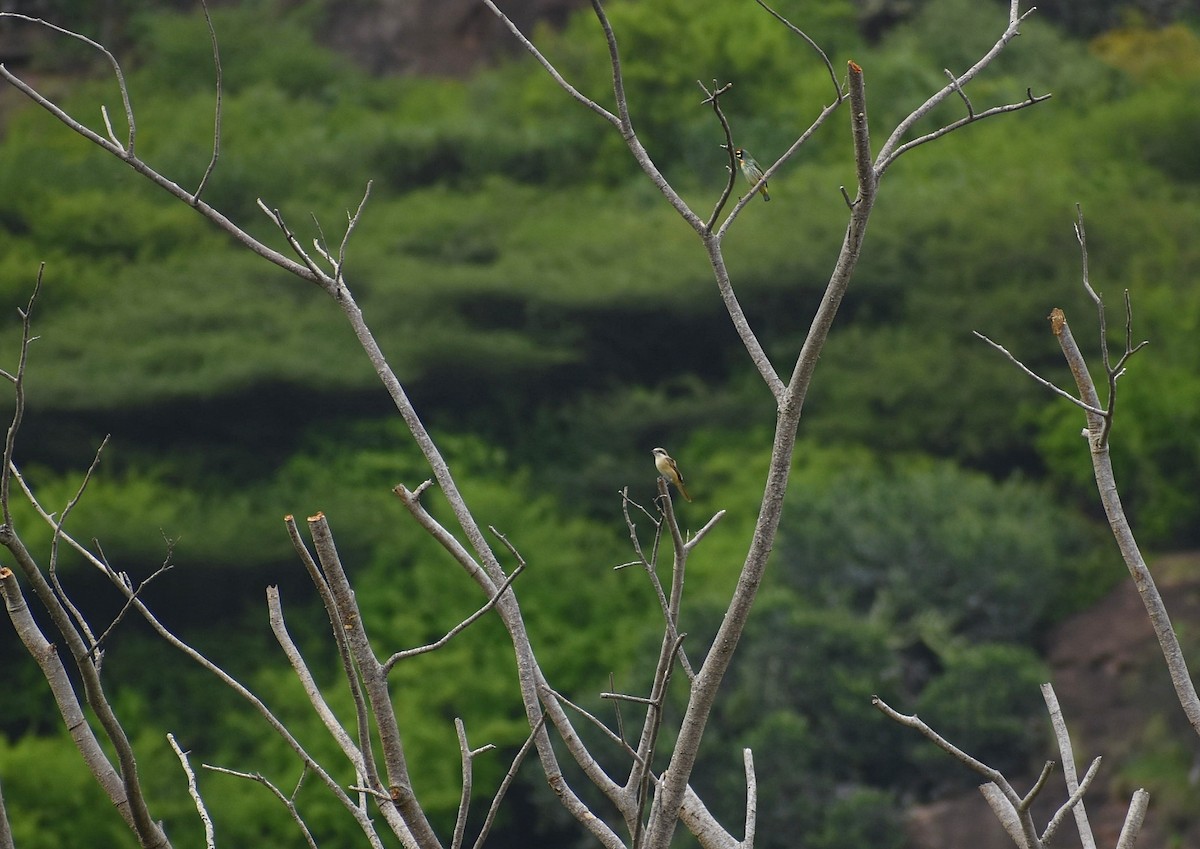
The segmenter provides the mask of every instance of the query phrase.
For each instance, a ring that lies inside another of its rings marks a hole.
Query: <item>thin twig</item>
[[[215,29],[206,0],[201,0],[201,5],[210,37],[215,75],[215,94],[213,148],[209,163],[193,195],[193,207],[198,201],[209,179],[215,168],[220,152],[223,89],[222,80],[222,69],[219,52],[219,47]]]
[[[1062,805],[1049,822],[1041,837],[1042,844],[1050,844],[1068,812],[1074,810],[1082,803],[1082,799],[1098,772],[1102,759],[1101,757],[1096,757],[1083,777],[1066,802]]]
[[[530,734],[514,758],[492,801],[479,834],[472,849],[482,849],[489,835],[502,800],[514,780],[523,761],[533,747],[536,735],[542,731],[547,716],[544,711],[539,720],[533,727]]]
[[[901,145],[891,152],[890,156],[877,163],[877,168],[881,176],[893,164],[897,158],[914,148],[935,140],[963,127],[996,115],[1008,113],[1024,109],[1052,98],[1051,94],[1035,96],[1028,92],[1025,100],[992,107],[982,112],[970,114],[966,117],[959,119]],[[949,88],[957,90],[959,85],[957,81]]]
[[[875,166],[880,177],[899,156],[917,146],[942,136],[969,123],[997,114],[1024,108],[1046,100],[1050,95],[1035,96],[1027,89],[1026,101],[993,108],[957,121],[938,130],[902,145],[901,140],[914,125],[952,94],[959,92],[990,64],[1019,33],[1019,24],[1037,8],[1033,6],[1023,14],[1019,12],[1019,0],[1010,0],[1009,21],[1006,29],[990,50],[966,71],[929,98],[898,124],[880,150]]]
[[[720,96],[734,87],[731,82],[719,87],[716,80],[713,80],[713,88],[710,92],[698,79],[697,83],[707,96],[703,102],[711,105],[724,133],[725,140],[721,147],[727,152],[727,178],[725,186],[705,224],[705,231],[710,233],[721,212],[732,193],[736,180],[738,167],[734,153],[735,149],[732,138],[732,130],[720,106]]]
[[[399,661],[439,649],[444,646],[452,639],[495,607],[502,595],[506,592],[513,582],[525,570],[525,564],[521,563],[517,567],[486,603],[436,641],[422,646],[397,652],[390,656],[382,665],[384,674],[388,674]]]
[[[167,539],[168,549],[163,561],[153,573],[138,583],[136,589],[131,589],[121,609],[108,626],[94,642],[92,651],[97,657],[97,666],[99,666],[99,656],[102,652],[102,647],[109,636],[117,627],[138,599],[140,595],[152,581],[174,568],[172,561],[175,541]],[[110,575],[110,579],[120,579],[118,574],[105,560],[101,560]]]
[[[170,745],[180,762],[186,776],[189,794],[194,803],[204,828],[205,838],[205,846],[209,849],[215,849],[215,835],[212,821],[197,787],[196,777],[188,760],[188,754],[181,749],[172,733],[167,733],[166,737]]]
[[[804,40],[820,56],[828,71],[835,90],[835,100],[841,101],[845,96],[831,62],[826,54],[813,39],[761,0],[756,0],[757,4],[782,23],[790,30]]]
[[[127,125],[127,143],[123,146],[113,137],[112,143],[130,157],[133,157],[136,132],[136,125],[125,78],[120,66],[114,55],[104,46],[81,34],[64,28],[39,18],[11,12],[0,12],[0,19],[5,17],[24,21],[42,26],[82,42],[101,53],[110,64],[116,78],[122,99]],[[28,87],[18,78],[12,76],[4,66],[0,64],[0,75],[24,91]],[[108,123],[106,113],[104,122]]]
[[[974,108],[970,100],[961,86],[958,80],[952,72],[948,69],[944,69],[945,75],[949,78],[954,89],[963,101],[968,113],[968,117],[973,119],[975,117]]]
[[[44,262],[39,265],[32,292],[24,308],[17,311],[21,319],[21,340],[17,365],[14,375],[7,375],[14,385],[14,410],[6,435],[3,456],[3,465],[0,469],[0,507],[3,513],[4,526],[11,527],[13,522],[11,513],[10,486],[11,477],[7,470],[14,469],[14,457],[16,437],[22,423],[25,406],[24,377],[29,355],[29,347],[34,338],[31,334],[33,309],[41,288],[45,266]]]
[[[1045,763],[1041,772],[1038,778],[1027,794],[1021,798],[1018,810],[1023,811],[1028,810],[1045,786],[1052,772],[1055,765],[1054,761],[1050,760]]]
[[[1074,404],[1087,412],[1101,417],[1105,415],[1105,410],[1087,404],[1061,388],[1037,374],[1026,366],[1003,346],[978,331],[971,331],[975,336],[1001,353],[1022,371],[1040,385]]]
[[[298,826],[310,849],[319,849],[317,842],[300,814],[293,798],[283,793],[280,789],[259,772],[249,773],[203,763],[204,768],[214,772],[228,775],[261,784],[269,790],[285,807],[293,820]],[[382,849],[382,844],[376,838],[370,842],[377,849]],[[300,779],[302,783],[304,775],[303,771]]]
[[[61,512],[53,533],[47,571],[51,585],[60,601],[69,612],[77,628],[92,647],[92,656],[99,669],[102,655],[99,651],[99,643],[82,613],[71,600],[59,580],[57,570],[59,545],[62,535],[62,530],[70,514],[79,503],[99,464],[102,453],[109,439],[107,434],[97,449],[92,461],[75,493]]]

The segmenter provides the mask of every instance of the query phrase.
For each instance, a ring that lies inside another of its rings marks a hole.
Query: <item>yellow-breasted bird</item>
[[[740,147],[733,152],[742,171],[749,183],[753,186],[763,177],[763,170],[748,152]],[[764,181],[759,190],[765,201],[770,201],[767,185]]]
[[[693,500],[685,488],[683,478],[676,463],[662,447],[652,449],[656,467],[662,477],[674,485],[689,503]]]

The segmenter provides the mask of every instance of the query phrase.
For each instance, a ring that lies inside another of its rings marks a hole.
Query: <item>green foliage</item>
[[[132,844],[128,829],[96,783],[63,731],[48,737],[25,737],[13,742],[0,737],[0,764],[6,777],[4,788],[4,801],[15,844],[34,849],[56,849],[73,843],[72,836],[86,835],[90,845],[124,846]],[[7,780],[18,775],[21,780]]]
[[[1039,754],[1044,744],[1044,706],[1038,686],[1048,679],[1048,671],[1034,652],[1022,645],[982,644],[961,648],[944,656],[945,668],[922,692],[916,703],[916,712],[943,737],[986,764],[1009,775],[1022,770]],[[946,754],[930,745],[914,748],[916,762],[925,764],[930,775],[940,778],[948,773]],[[963,770],[957,780],[966,786],[973,786],[978,780],[977,774]]]
[[[800,831],[813,847],[896,846],[901,776],[922,767],[925,791],[946,775],[946,761],[886,723],[868,704],[874,691],[916,707],[958,744],[1016,765],[1038,737],[1027,721],[1042,673],[1031,653],[1013,646],[1107,588],[1088,530],[1070,506],[1095,503],[1078,410],[1046,395],[969,334],[980,329],[1063,386],[1070,382],[1042,317],[1058,305],[1078,328],[1091,318],[1070,223],[1076,199],[1088,214],[1093,280],[1116,306],[1121,287],[1132,289],[1136,336],[1154,339],[1123,377],[1114,445],[1119,481],[1143,533],[1159,543],[1193,542],[1200,512],[1187,471],[1196,467],[1200,301],[1187,285],[1199,273],[1195,78],[1170,45],[1189,45],[1190,31],[1114,36],[1087,49],[1030,19],[1000,65],[967,88],[976,110],[1052,89],[1048,105],[971,127],[910,154],[887,173],[862,263],[816,374],[774,570],[709,733],[700,777],[728,823],[741,817],[740,747],[753,747],[761,783],[760,843],[779,846]],[[310,39],[315,6],[280,13],[267,3],[215,9],[224,75],[222,154],[203,198],[279,250],[285,246],[255,202],[282,209],[304,245],[317,236],[336,248],[345,216],[374,179],[365,217],[349,245],[347,277],[388,355],[440,440],[479,515],[505,533],[530,565],[515,587],[550,677],[572,695],[645,679],[656,603],[639,572],[610,568],[629,559],[617,492],[651,505],[650,447],[665,443],[684,465],[697,504],[676,506],[688,529],[728,510],[690,563],[688,645],[696,657],[741,564],[763,484],[773,406],[738,346],[693,235],[641,182],[617,133],[564,95],[527,56],[469,80],[370,79]],[[32,110],[7,110],[0,158],[0,310],[25,304],[40,260],[48,262],[28,376],[30,410],[16,459],[50,510],[62,511],[103,434],[114,437],[68,529],[100,540],[113,564],[144,576],[173,548],[177,567],[147,588],[148,601],[277,706],[319,756],[336,757],[265,631],[257,599],[263,583],[282,583],[289,623],[323,681],[337,680],[320,611],[302,582],[279,518],[325,511],[334,527],[381,654],[437,639],[482,602],[440,550],[413,530],[389,488],[428,477],[334,306],[194,219],[190,211]],[[735,83],[722,102],[738,142],[770,162],[832,97],[827,71],[805,45],[752,5],[615,2],[608,9],[620,41],[634,121],[654,159],[693,206],[706,214],[727,178],[721,132],[694,81]],[[844,232],[847,138],[843,111],[772,180],[773,203],[750,206],[725,243],[739,298],[779,369],[793,361]],[[107,658],[123,717],[148,728],[147,770],[173,833],[194,832],[194,816],[160,732],[173,729],[203,760],[263,771],[289,789],[296,763],[244,707],[149,644],[126,622]],[[464,716],[472,741],[514,749],[526,734],[503,632],[488,616],[441,651],[399,666],[393,678],[417,784],[440,826],[452,821],[459,786],[452,717]],[[866,68],[875,139],[964,67],[1001,32],[1003,8],[937,0],[876,48],[862,45],[849,2],[781,10],[826,48],[839,76],[851,57]],[[213,73],[203,18],[143,10],[133,19],[130,73],[142,156],[184,187],[196,186],[211,156]],[[32,810],[44,795],[102,815],[60,741],[28,738],[0,747],[0,770],[30,781],[4,784],[24,845],[69,845],[54,821]],[[201,784],[229,842],[271,846],[295,841],[294,829],[262,788],[207,774]],[[610,62],[591,13],[534,39],[585,94],[611,105]],[[123,135],[115,86],[106,78],[78,85],[64,103],[101,133],[100,102]],[[318,833],[342,839],[345,821],[310,779],[302,793]],[[45,702],[12,704],[6,731],[46,730]],[[487,795],[508,764],[503,757],[476,762],[476,794]],[[44,555],[51,531],[21,508],[15,522]],[[120,606],[108,588],[80,594],[109,622]],[[957,99],[912,130],[914,136],[963,114]],[[120,821],[110,813],[89,832],[119,843]],[[5,321],[0,350],[12,369],[18,328]],[[64,552],[67,584],[96,589]],[[450,523],[444,503],[430,491],[430,509]]]
[[[802,452],[792,500],[781,528],[781,579],[797,592],[829,605],[844,606],[884,623],[896,633],[921,635],[923,618],[933,614],[949,632],[980,640],[1024,641],[1036,634],[1079,588],[1070,563],[1089,552],[1093,538],[1082,522],[1057,506],[1047,492],[1019,479],[997,484],[981,474],[962,471],[950,463],[898,458],[882,461],[859,454],[811,449]]]

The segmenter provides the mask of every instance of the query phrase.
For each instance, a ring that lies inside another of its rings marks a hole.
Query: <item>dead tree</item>
[[[278,229],[278,246],[256,239],[204,200],[204,189],[221,155],[221,69],[217,36],[209,20],[216,77],[216,116],[210,162],[196,188],[183,187],[139,158],[131,96],[117,58],[101,44],[59,26],[8,13],[2,16],[51,29],[93,47],[111,64],[123,99],[119,122],[102,106],[103,130],[91,129],[2,65],[0,75],[58,120],[188,206],[256,255],[324,291],[342,313],[429,466],[430,480],[393,489],[415,523],[442,546],[480,593],[479,610],[433,643],[377,658],[327,521],[319,513],[306,521],[310,543],[290,516],[286,529],[324,604],[333,638],[357,710],[348,729],[334,715],[287,632],[278,594],[268,594],[272,627],[313,706],[358,778],[353,786],[341,786],[253,693],[162,625],[139,597],[140,586],[64,530],[74,500],[57,514],[38,503],[13,460],[24,408],[25,372],[36,292],[21,316],[25,331],[17,366],[5,375],[14,386],[16,405],[5,443],[0,538],[16,568],[0,568],[0,581],[14,627],[41,668],[82,756],[143,847],[170,845],[147,808],[131,745],[105,694],[99,638],[83,619],[56,578],[55,554],[62,545],[77,550],[125,596],[127,610],[139,614],[167,641],[241,695],[295,754],[301,774],[321,783],[360,827],[367,846],[382,846],[380,830],[390,831],[409,849],[463,846],[474,756],[462,723],[456,729],[462,755],[463,800],[454,834],[437,835],[412,787],[401,732],[386,685],[390,670],[414,654],[436,650],[481,616],[497,616],[509,634],[530,735],[499,790],[475,846],[483,845],[496,810],[521,760],[533,752],[561,804],[604,848],[666,849],[680,821],[706,849],[751,849],[755,838],[756,785],[751,754],[745,753],[747,800],[742,837],[717,821],[689,785],[706,724],[751,612],[778,530],[800,418],[820,355],[857,265],[882,178],[904,153],[975,122],[1038,104],[1050,97],[1026,92],[1013,102],[976,111],[966,90],[1016,36],[1027,15],[1014,0],[993,47],[918,106],[872,150],[864,69],[851,61],[842,79],[823,51],[803,31],[758,0],[830,73],[830,100],[745,195],[731,204],[739,164],[737,134],[721,108],[730,83],[701,84],[704,107],[714,111],[714,140],[728,153],[728,180],[706,216],[690,208],[647,153],[630,118],[617,36],[599,0],[591,2],[611,63],[612,95],[607,107],[574,87],[491,0],[480,0],[570,97],[605,120],[623,139],[637,165],[694,233],[711,266],[717,294],[776,410],[776,425],[761,504],[735,589],[713,642],[690,656],[678,627],[688,557],[723,514],[720,510],[687,539],[676,520],[666,482],[660,479],[656,511],[644,510],[625,497],[624,511],[639,565],[659,598],[664,625],[649,694],[607,693],[606,697],[644,707],[644,723],[629,737],[605,726],[553,687],[540,666],[519,605],[520,535],[488,534],[461,492],[447,459],[422,421],[355,301],[344,267],[352,235],[366,208],[370,184],[336,244],[302,238],[270,202],[258,204]],[[857,182],[851,191],[842,188],[848,219],[842,245],[803,343],[781,368],[769,358],[742,308],[723,255],[724,239],[754,195],[797,154],[817,130],[840,113],[846,116]],[[30,499],[53,530],[51,561],[39,563],[22,541],[32,530],[13,525],[13,484]],[[659,751],[664,697],[673,674],[687,676],[687,703],[670,752]],[[583,743],[575,722],[595,723],[629,762],[624,776],[612,778]],[[601,811],[589,807],[564,777],[552,734],[609,805]],[[943,102],[961,99],[963,116],[922,135],[914,127]],[[438,488],[450,505],[456,531],[439,523],[421,503],[430,487]],[[309,845],[316,845],[292,797],[256,774],[234,773],[264,783],[288,809]],[[56,636],[45,637],[25,608],[29,591],[48,612]],[[185,752],[177,750],[211,844],[215,840]],[[640,540],[633,517],[640,511],[653,525],[651,540]],[[659,583],[660,555],[671,563],[669,585]],[[84,719],[85,704],[96,715],[95,725]],[[82,684],[74,687],[67,663]]]

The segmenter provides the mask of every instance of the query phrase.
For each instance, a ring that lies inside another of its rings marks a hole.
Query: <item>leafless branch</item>
[[[1047,761],[1044,765],[1042,770],[1034,784],[1026,795],[1020,800],[1020,804],[1017,806],[1020,811],[1028,810],[1045,786],[1052,772],[1055,765],[1055,761]]]
[[[1067,801],[1061,806],[1048,823],[1041,837],[1042,844],[1049,844],[1053,839],[1058,829],[1068,813],[1078,807],[1082,802],[1083,796],[1087,791],[1098,772],[1102,758],[1096,757],[1080,782],[1074,789]]]
[[[2,794],[0,794],[0,849],[15,849],[11,826],[7,811],[7,807],[4,801]]]
[[[1034,372],[1026,366],[1003,346],[997,343],[978,331],[971,331],[974,335],[1001,353],[1027,375],[1042,386],[1079,407],[1086,412],[1099,416],[1103,416],[1105,411],[1096,407],[1092,407]]]
[[[589,711],[548,686],[542,687],[544,695],[572,709],[599,730],[624,752],[636,760],[638,756],[636,751],[618,734],[612,731],[604,722]],[[629,701],[636,701],[647,704],[650,700],[642,697],[629,697]],[[606,694],[602,693],[601,697],[610,697],[615,698],[619,694],[612,693]]]
[[[461,718],[455,717],[455,727],[460,749],[461,766],[463,779],[461,797],[451,845],[452,849],[461,849],[463,841],[473,782],[473,761],[475,757],[488,751],[494,750],[495,746],[491,744],[475,749],[469,747],[464,723]]]
[[[994,116],[1024,109],[1052,98],[1051,94],[1035,96],[1027,90],[1026,98],[1020,101],[993,107],[978,113],[972,111],[966,116],[903,144],[893,150],[889,156],[878,163],[877,168],[880,176],[903,154],[916,147],[935,140],[965,126]],[[955,80],[949,88],[962,94],[959,81]],[[968,108],[971,108],[968,100]]]
[[[479,834],[472,849],[482,849],[489,835],[501,802],[515,778],[520,766],[534,745],[535,737],[542,731],[545,720],[545,712],[541,718],[533,727],[530,734],[514,758],[492,801]]]
[[[746,790],[745,835],[741,845],[741,849],[753,849],[756,835],[757,807],[757,785],[752,752],[751,748],[744,748],[743,752],[744,766],[746,778]]]
[[[269,613],[269,621],[272,631],[299,680],[310,703],[330,735],[358,773],[378,787],[378,775],[373,773],[373,763],[370,771],[364,759],[363,752],[346,732],[341,723],[331,709],[309,669],[301,653],[288,632],[284,619],[278,587],[267,587],[267,597]]]
[[[397,662],[441,648],[457,635],[494,608],[503,593],[507,591],[516,577],[524,571],[525,564],[521,563],[517,567],[486,603],[436,641],[422,646],[397,652],[390,656],[382,665],[384,674],[388,674]]]
[[[70,129],[124,162],[140,175],[195,209],[202,215],[251,251],[304,280],[318,284],[333,294],[333,281],[322,275],[316,275],[307,267],[292,260],[255,239],[218,211],[149,166],[134,154],[135,123],[124,78],[114,58],[101,46],[81,35],[45,22],[12,13],[0,13],[0,17],[16,17],[36,22],[89,44],[104,52],[114,67],[124,103],[129,130],[128,141],[124,146],[114,138],[105,138],[78,121],[49,99],[0,64],[0,76]]]
[[[1062,761],[1068,792],[1073,796],[1079,788],[1071,739],[1053,686],[1048,682],[1041,685],[1041,691],[1049,714]],[[1096,849],[1095,840],[1081,796],[1079,801],[1072,809],[1075,818],[1083,849]]]
[[[84,557],[86,561],[109,577],[113,584],[132,601],[133,606],[152,629],[167,643],[218,678],[221,682],[246,700],[298,757],[307,770],[315,774],[338,801],[354,818],[369,839],[376,841],[374,826],[366,812],[358,808],[333,778],[304,748],[288,729],[260,699],[223,669],[165,627],[135,594],[129,584],[121,579],[121,575],[99,559],[88,549],[64,532],[63,540]],[[380,808],[390,827],[409,845],[414,845],[405,825],[398,817],[392,804]],[[45,522],[54,528],[55,518],[45,511],[21,477],[14,473],[27,499]],[[40,578],[34,565],[32,581],[36,584]],[[18,560],[29,558],[26,551]],[[74,724],[68,720],[68,727],[75,728]],[[102,780],[101,785],[108,788]]]
[[[1150,795],[1146,790],[1140,788],[1135,791],[1131,800],[1130,806],[1116,845],[1116,849],[1133,849],[1142,826],[1148,806]]]
[[[730,82],[718,87],[717,81],[713,79],[713,90],[709,90],[697,79],[698,84],[706,96],[703,102],[711,106],[721,126],[725,140],[721,147],[727,152],[727,178],[725,187],[719,197],[705,225],[705,232],[711,232],[721,212],[732,193],[736,179],[738,167],[734,153],[735,148],[732,137],[732,130],[724,113],[720,106],[720,96],[730,90],[734,84]]]
[[[1094,475],[1108,522],[1149,617],[1164,656],[1177,697],[1193,729],[1200,735],[1200,702],[1178,639],[1152,575],[1141,553],[1126,516],[1117,490],[1104,423],[1106,418],[1088,412],[1088,429]],[[1085,360],[1071,333],[1062,309],[1055,308],[1051,314],[1051,328],[1058,341],[1079,389],[1080,397],[1092,407],[1099,407],[1099,399]]]
[[[32,334],[32,312],[42,285],[45,263],[40,263],[32,292],[24,309],[18,311],[22,324],[18,363],[14,374],[6,375],[14,385],[14,412],[6,434],[3,457],[3,466],[0,470],[0,509],[3,513],[4,525],[11,528],[12,524],[11,505],[11,479],[9,470],[14,468],[14,456],[16,437],[22,423],[25,406],[25,396],[24,377],[29,355],[29,347],[34,338]]]
[[[340,559],[328,522],[322,513],[308,518],[308,525],[318,559],[346,628],[349,649],[360,675],[383,753],[389,793],[419,847],[435,847],[440,845],[423,809],[416,797],[409,775],[407,761],[387,682],[387,677],[371,648],[353,591]]]
[[[133,157],[136,132],[136,125],[125,78],[121,68],[114,55],[104,46],[81,34],[64,28],[39,18],[11,12],[0,12],[0,17],[23,21],[44,27],[77,40],[100,52],[112,67],[121,94],[127,126],[127,141],[121,150]],[[24,82],[12,75],[4,66],[0,64],[0,75],[28,95],[31,90]],[[114,137],[111,143],[120,148],[120,144]],[[107,114],[104,122],[108,124]]]
[[[968,117],[973,119],[975,115],[974,108],[969,98],[961,86],[956,76],[948,69],[944,69],[944,73],[950,80],[953,88],[963,101],[968,113]]]
[[[158,568],[150,575],[139,583],[134,590],[127,578],[123,579],[104,561],[105,569],[111,580],[116,580],[127,584],[132,590],[127,596],[122,608],[105,630],[93,643],[92,653],[99,668],[100,664],[99,656],[103,653],[103,646],[109,636],[118,626],[127,614],[146,587],[157,578],[172,569],[174,565],[171,561],[173,556],[174,541],[167,540],[168,549],[165,558]]]
[[[61,655],[46,637],[32,615],[13,571],[5,567],[0,567],[0,591],[4,598],[8,615],[16,633],[30,656],[38,665],[49,687],[65,726],[84,762],[98,784],[112,802],[126,824],[136,832],[136,826],[124,783],[108,757],[87,720]]]
[[[832,64],[827,55],[813,39],[761,0],[754,0],[760,6],[808,44],[818,55],[822,60],[828,71],[835,90],[835,100],[839,101],[845,97]]]
[[[322,600],[331,629],[331,638],[337,649],[343,675],[355,707],[357,738],[358,742],[357,749],[342,749],[353,762],[350,752],[357,751],[361,757],[361,767],[358,771],[364,781],[369,782],[372,788],[383,788],[374,756],[374,749],[371,743],[370,724],[366,700],[348,644],[348,633],[328,582],[302,539],[293,516],[287,515],[284,520],[294,548],[305,567]],[[389,805],[384,810],[395,810]]]
[[[203,763],[204,768],[217,773],[224,774],[261,784],[269,790],[285,807],[293,820],[297,825],[310,849],[319,849],[314,837],[301,816],[294,800],[295,792],[290,796],[284,793],[275,785],[259,772],[249,773]],[[372,849],[383,849],[383,844],[375,837],[371,841]],[[302,773],[296,788],[297,792],[303,780],[305,773]]]
[[[223,89],[222,82],[222,69],[220,59],[218,41],[209,9],[206,0],[201,0],[201,5],[210,37],[215,75],[215,97],[213,143],[212,155],[204,173],[193,195],[194,201],[198,201],[209,179],[215,168],[220,152]]]
[[[891,719],[899,724],[917,731],[957,760],[980,775],[997,788],[1005,803],[1012,808],[1020,827],[1020,833],[1028,849],[1039,849],[1041,844],[1028,810],[1022,810],[1022,800],[1002,773],[975,758],[952,744],[915,715],[905,715],[896,711],[877,696],[873,696],[871,701],[874,706]],[[1001,817],[1002,823],[1007,818]]]
[[[1019,0],[1010,0],[1009,20],[1007,28],[990,50],[966,71],[929,98],[898,124],[880,150],[875,166],[877,176],[881,176],[900,155],[916,146],[940,137],[958,128],[990,116],[1023,108],[1046,100],[1050,95],[1035,97],[1028,90],[1026,100],[976,113],[970,111],[967,117],[917,139],[902,144],[901,140],[906,136],[913,126],[954,93],[961,93],[965,87],[995,59],[1019,33],[1020,23],[1037,8],[1032,7],[1022,14],[1019,9]]]
[[[165,736],[180,762],[187,780],[188,790],[204,828],[205,838],[205,846],[209,849],[215,849],[215,835],[211,818],[197,787],[196,776],[189,763],[188,755],[178,744],[173,734],[169,733]]]

